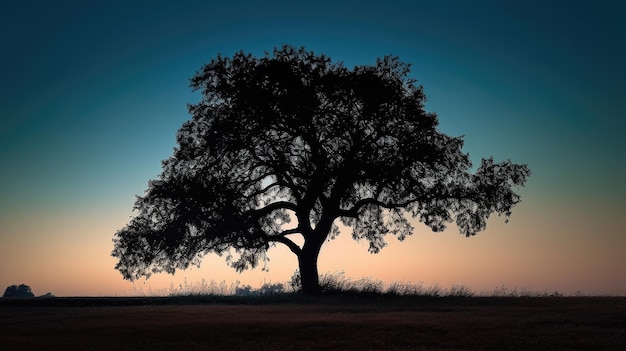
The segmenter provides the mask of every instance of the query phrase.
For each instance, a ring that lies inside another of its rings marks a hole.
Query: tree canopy
[[[443,231],[453,220],[463,235],[471,236],[484,229],[491,213],[510,217],[512,207],[521,200],[515,189],[524,184],[531,171],[526,165],[483,159],[474,172],[468,153],[462,152],[463,138],[447,136],[439,131],[437,114],[426,112],[424,91],[409,75],[410,66],[392,55],[378,59],[374,65],[357,66],[352,69],[303,48],[285,46],[258,58],[240,51],[231,57],[217,56],[191,78],[191,87],[202,92],[201,101],[188,107],[191,117],[177,132],[177,145],[171,157],[163,161],[163,170],[158,179],[150,181],[144,196],[138,197],[135,205],[136,215],[127,226],[115,233],[113,256],[119,259],[116,267],[126,279],[135,279],[164,271],[169,273],[195,265],[208,253],[224,254],[231,266],[240,272],[267,260],[267,250],[274,244],[285,244],[298,258],[303,290],[308,293],[319,292],[317,258],[324,241],[339,234],[338,222],[352,229],[353,239],[369,241],[369,252],[376,253],[385,246],[385,235],[390,234],[402,240],[414,231],[409,218],[416,218],[434,231]],[[298,246],[291,235],[301,235],[304,244]]]
[[[7,287],[3,295],[4,298],[15,298],[34,297],[34,295],[32,291],[30,286],[23,284],[18,285],[12,285]]]

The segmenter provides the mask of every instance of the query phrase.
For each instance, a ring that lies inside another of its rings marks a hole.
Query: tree
[[[22,284],[18,285],[12,285],[7,287],[3,295],[4,298],[13,298],[34,297],[34,295],[31,289],[28,285]]]
[[[177,133],[177,145],[171,157],[165,160],[159,179],[150,181],[144,196],[138,197],[135,206],[137,214],[126,227],[116,233],[112,255],[119,259],[116,267],[129,281],[163,271],[170,273],[197,264],[208,253],[226,254],[226,261],[238,271],[257,266],[260,261],[267,262],[267,249],[277,244],[284,244],[297,256],[303,292],[313,295],[320,292],[317,261],[322,245],[339,234],[338,222],[352,228],[352,238],[368,240],[370,252],[376,253],[385,246],[385,234],[391,234],[402,240],[414,231],[408,219],[416,218],[435,231],[441,231],[454,219],[462,235],[471,236],[484,229],[491,213],[510,217],[512,207],[521,200],[515,188],[523,185],[530,174],[528,167],[507,161],[496,163],[492,158],[484,159],[473,174],[468,154],[462,152],[463,137],[451,137],[439,132],[437,115],[424,110],[425,94],[408,75],[411,66],[390,55],[377,60],[375,65],[347,68],[324,55],[317,55],[310,51],[285,46],[259,58],[240,52],[230,57],[217,56],[191,79],[191,87],[202,92],[201,102],[189,106],[191,117]],[[291,235],[301,235],[304,244],[298,246]]]

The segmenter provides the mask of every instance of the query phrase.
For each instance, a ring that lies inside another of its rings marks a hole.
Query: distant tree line
[[[11,285],[6,288],[4,294],[3,293],[3,298],[15,298],[34,297],[34,295],[32,291],[30,286],[23,284],[19,284],[21,285]]]

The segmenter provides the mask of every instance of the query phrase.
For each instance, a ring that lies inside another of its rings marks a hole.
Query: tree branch
[[[302,231],[299,226],[298,227],[285,230],[278,234],[278,236],[282,236],[284,237],[288,235],[301,233]]]
[[[284,236],[286,231],[287,232],[292,230],[288,230],[283,232],[278,236],[268,236],[267,238],[268,242],[277,242],[281,243],[285,245],[295,254],[299,257],[302,251],[300,247],[291,240]],[[297,231],[293,233],[296,233],[300,231]]]
[[[286,201],[279,201],[277,202],[273,202],[262,208],[250,211],[252,216],[259,217],[268,214],[276,210],[283,209],[290,210],[294,212],[297,212],[298,207],[294,204],[290,202]]]
[[[274,182],[263,188],[248,195],[247,194],[247,198],[253,198],[266,192],[273,187],[282,185],[279,183],[281,182]]]

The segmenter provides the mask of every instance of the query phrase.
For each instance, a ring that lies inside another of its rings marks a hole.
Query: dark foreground
[[[199,298],[64,298],[17,300],[0,299],[0,350],[314,350],[609,350],[624,350],[626,346],[626,298],[555,297],[509,298],[375,298],[326,297],[319,299],[276,300],[259,298],[248,300],[215,300]]]

